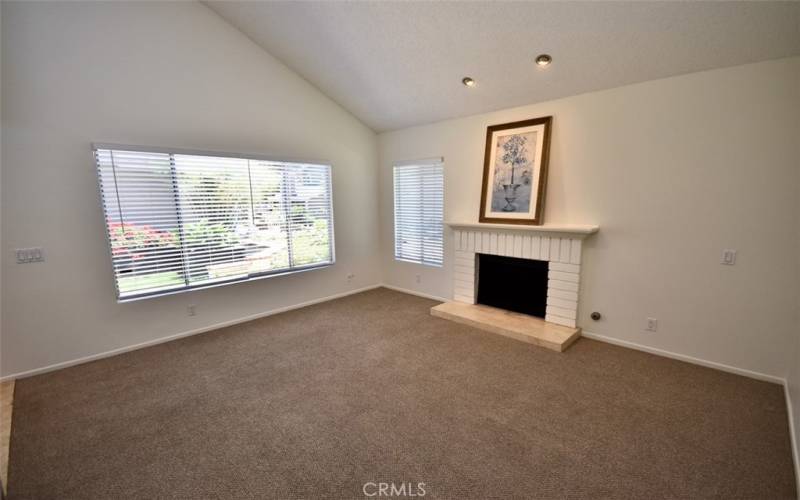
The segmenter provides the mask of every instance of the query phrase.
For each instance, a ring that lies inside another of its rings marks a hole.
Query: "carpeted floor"
[[[421,482],[427,498],[648,498],[794,498],[795,487],[784,393],[779,386],[584,339],[560,354],[429,316],[433,301],[380,289],[17,382],[9,477],[10,499],[281,498],[364,498],[363,484],[387,482],[419,495]],[[367,485],[367,493],[378,493],[377,486]]]

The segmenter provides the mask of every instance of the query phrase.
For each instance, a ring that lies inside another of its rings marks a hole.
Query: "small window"
[[[121,301],[253,279],[329,265],[334,262],[333,225],[331,201],[331,170],[328,164],[276,161],[253,157],[144,149],[120,146],[95,146],[95,154],[118,297]]]
[[[394,192],[395,258],[398,260],[436,266],[443,266],[443,200],[444,190],[443,165],[441,160],[412,162],[394,167]]]

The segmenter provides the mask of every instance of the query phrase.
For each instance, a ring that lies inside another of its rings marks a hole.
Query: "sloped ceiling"
[[[212,1],[205,4],[375,130],[384,131],[547,100],[669,76],[775,58],[800,55],[800,2],[616,2],[612,3],[458,2],[263,2]],[[555,62],[544,70],[532,62],[538,53],[551,53]],[[474,88],[465,88],[460,82],[465,75],[478,81]]]

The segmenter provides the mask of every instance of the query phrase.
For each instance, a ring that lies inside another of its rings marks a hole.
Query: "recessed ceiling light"
[[[464,77],[462,80],[462,82],[465,86],[469,87],[473,87],[477,84],[476,83],[473,78],[468,77]]]
[[[547,66],[552,62],[552,58],[550,55],[546,54],[541,54],[536,57],[535,61],[537,65],[543,67]]]

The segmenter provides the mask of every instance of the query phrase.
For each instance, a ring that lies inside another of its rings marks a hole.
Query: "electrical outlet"
[[[645,330],[648,331],[652,332],[656,332],[658,327],[658,320],[655,318],[647,318],[646,322],[646,326]]]
[[[351,283],[354,279],[356,274],[350,273],[346,276],[346,279],[347,283]]]
[[[415,278],[417,284],[421,283],[421,275],[416,273]]]
[[[189,305],[187,308],[187,312],[188,316],[196,316],[196,305]]]
[[[44,254],[42,248],[38,247],[34,247],[30,248],[16,249],[15,251],[16,255],[16,260],[18,264],[22,264],[38,262],[44,262]]]
[[[735,265],[737,251],[734,249],[724,249],[722,255],[721,264],[726,265]]]

